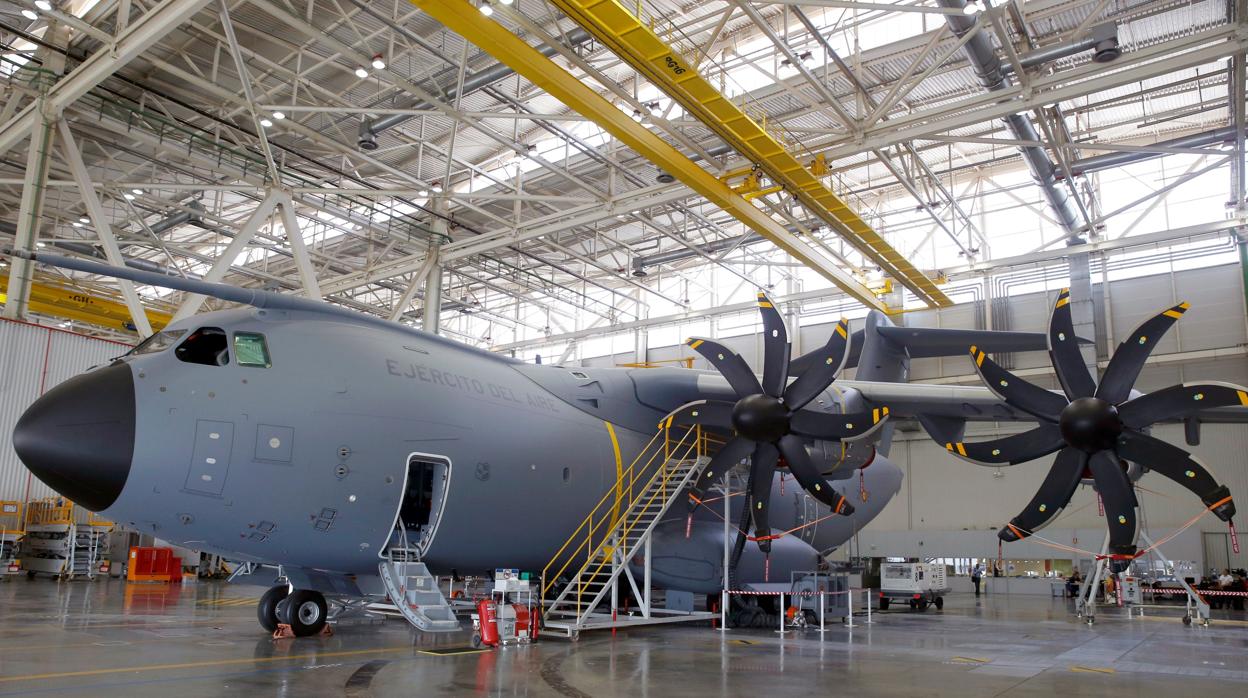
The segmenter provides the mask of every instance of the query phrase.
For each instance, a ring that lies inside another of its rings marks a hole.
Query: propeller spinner
[[[1069,502],[1082,479],[1089,473],[1104,502],[1110,536],[1109,552],[1120,562],[1136,555],[1138,504],[1125,465],[1130,460],[1169,478],[1196,494],[1222,521],[1230,521],[1236,509],[1227,487],[1218,484],[1203,464],[1186,451],[1144,433],[1158,421],[1184,418],[1199,410],[1232,405],[1248,405],[1248,389],[1226,383],[1180,384],[1129,400],[1132,387],[1155,345],[1189,307],[1185,302],[1171,307],[1140,325],[1115,351],[1098,385],[1085,365],[1073,329],[1068,288],[1061,291],[1055,304],[1048,329],[1050,358],[1066,398],[1016,377],[973,346],[970,350],[977,371],[989,388],[1011,406],[1036,417],[1041,425],[1027,432],[995,440],[974,443],[946,442],[948,451],[969,461],[991,465],[1014,465],[1058,451],[1055,461],[1033,500],[997,534],[1005,542],[1023,539],[1051,522]]]
[[[802,409],[830,386],[849,356],[848,321],[838,321],[828,342],[817,353],[822,359],[789,384],[790,345],[784,320],[767,295],[759,292],[758,303],[764,326],[764,354],[762,383],[740,355],[709,339],[689,339],[688,345],[709,361],[728,381],[738,397],[737,401],[700,400],[683,405],[668,416],[668,423],[693,424],[734,430],[735,435],[714,457],[690,492],[690,511],[699,505],[707,489],[743,460],[750,459],[749,489],[755,537],[762,552],[769,552],[771,537],[767,510],[773,478],[772,474],[781,456],[802,488],[841,515],[850,515],[854,509],[844,497],[831,487],[810,457],[805,446],[806,440],[849,441],[864,438],[883,426],[888,416],[887,406],[860,413],[834,414]]]

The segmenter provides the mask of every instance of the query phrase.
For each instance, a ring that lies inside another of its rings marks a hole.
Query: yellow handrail
[[[666,501],[672,493],[677,465],[691,458],[703,457],[719,441],[698,427],[688,428],[665,421],[638,455],[622,473],[545,566],[541,576],[541,595],[544,599],[563,574],[578,561],[576,594],[578,611],[581,605],[582,584],[598,575],[613,555],[612,540],[624,541],[638,522],[637,511],[643,510],[656,500]],[[622,523],[611,512],[618,507],[630,515]],[[673,428],[683,431],[678,438],[671,433]],[[644,485],[637,487],[644,477]]]

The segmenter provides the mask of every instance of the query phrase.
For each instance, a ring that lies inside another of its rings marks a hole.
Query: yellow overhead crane
[[[37,280],[32,282],[28,307],[30,311],[44,315],[91,324],[115,330],[134,332],[135,328],[127,306],[118,300],[100,296],[84,290]],[[154,331],[159,331],[171,321],[171,314],[149,309],[145,312]],[[0,289],[7,286],[8,275],[0,275]],[[0,304],[7,300],[4,292],[0,291]]]
[[[759,166],[776,185],[786,190],[814,215],[818,216],[845,240],[931,307],[953,305],[952,300],[932,281],[877,233],[818,177],[828,172],[826,162],[817,160],[809,170],[762,126],[716,89],[641,19],[617,0],[550,0],[553,4],[673,99],[736,150]]]
[[[589,118],[622,142],[760,235],[764,237],[868,307],[886,312],[900,312],[901,308],[889,309],[870,288],[774,220],[718,179],[548,58],[503,27],[485,16],[469,0],[409,0],[415,5],[453,31],[463,36],[575,111]],[[881,265],[889,274],[896,265]],[[932,305],[931,294],[921,294]],[[683,67],[685,73],[693,73],[689,67]]]

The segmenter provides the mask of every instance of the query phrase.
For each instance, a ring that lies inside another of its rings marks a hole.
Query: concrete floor
[[[264,636],[255,621],[254,604],[259,588],[210,583],[171,587],[126,584],[116,581],[62,583],[19,578],[0,584],[0,695],[207,696],[211,695],[352,696],[469,695],[583,696],[820,695],[835,693],[896,696],[1087,695],[1244,695],[1248,688],[1248,627],[1243,620],[1216,621],[1211,628],[1182,627],[1175,613],[1128,621],[1105,611],[1091,629],[1071,616],[1067,601],[1041,597],[952,595],[943,612],[890,611],[851,631],[838,626],[821,639],[815,632],[731,631],[725,634],[707,628],[674,626],[609,633],[588,633],[576,644],[554,639],[527,647],[452,656],[421,654],[422,648],[466,646],[467,634],[418,636],[398,619],[341,626],[333,637],[275,641]]]

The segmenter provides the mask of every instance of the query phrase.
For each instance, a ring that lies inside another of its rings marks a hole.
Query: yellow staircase
[[[650,542],[653,531],[674,503],[684,501],[686,488],[697,478],[721,443],[698,427],[690,428],[663,423],[657,433],[600,500],[544,568],[541,577],[541,595],[545,603],[544,630],[564,633],[570,638],[576,638],[582,630],[644,624],[700,620],[714,616],[710,613],[673,612],[652,607],[649,579]],[[614,613],[616,582],[624,575],[638,599],[637,615],[616,618]],[[646,571],[640,583],[635,579],[629,565],[636,558]]]

